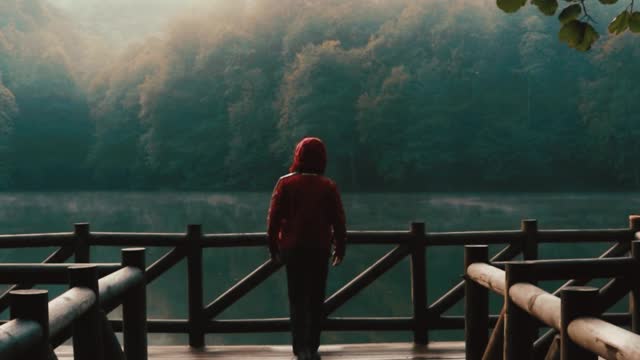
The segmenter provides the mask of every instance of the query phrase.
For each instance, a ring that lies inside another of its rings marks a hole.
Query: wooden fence
[[[74,356],[75,360],[104,360],[147,359],[146,300],[146,285],[144,273],[144,249],[123,249],[121,264],[0,264],[0,283],[4,284],[19,281],[31,283],[69,284],[70,289],[49,302],[47,290],[11,290],[8,294],[11,320],[0,326],[0,360],[47,360],[56,359],[53,349],[73,336]],[[124,352],[105,314],[122,304],[123,322]]]
[[[640,219],[631,216],[629,227],[617,229],[587,230],[539,230],[535,220],[522,220],[520,230],[460,232],[427,232],[423,223],[412,223],[409,231],[349,231],[348,244],[395,245],[392,249],[326,299],[324,304],[327,317],[323,325],[323,330],[350,331],[412,331],[415,344],[427,344],[429,330],[454,329],[465,329],[465,317],[445,315],[447,311],[465,298],[465,287],[473,286],[473,282],[462,280],[431,303],[427,303],[428,280],[426,251],[434,247],[472,245],[506,245],[487,262],[496,265],[521,255],[525,261],[538,259],[538,245],[542,243],[614,243],[613,247],[603,254],[602,258],[622,256],[628,252],[631,242],[640,228]],[[48,234],[0,235],[0,248],[60,247],[44,260],[43,264],[61,263],[74,256],[77,263],[90,263],[90,248],[98,246],[127,247],[170,247],[169,251],[145,269],[144,278],[148,285],[182,260],[187,261],[188,319],[145,319],[148,333],[184,333],[189,335],[189,344],[194,347],[202,347],[206,333],[240,333],[289,331],[289,318],[239,319],[217,319],[217,316],[252,290],[280,268],[281,264],[268,260],[208,303],[204,303],[203,278],[203,249],[231,247],[266,247],[266,235],[262,233],[232,234],[203,234],[201,225],[189,225],[185,233],[133,233],[91,232],[88,224],[76,224],[73,232]],[[331,315],[339,308],[406,257],[410,257],[412,314],[408,317],[336,317]],[[0,296],[0,312],[9,306],[12,290],[32,288],[50,274],[39,277],[22,278],[7,276],[6,280],[16,283],[10,290]],[[553,342],[555,333],[548,333],[535,342],[535,354],[545,354]],[[483,317],[478,327],[487,330],[500,324],[506,317],[495,314]],[[605,318],[617,324],[629,324],[630,314],[605,314]],[[114,331],[126,330],[126,313],[123,320],[109,320]],[[489,334],[467,337],[467,341],[484,343]],[[582,284],[584,279],[576,279],[570,285]],[[474,301],[473,294],[465,302]],[[128,342],[125,335],[125,350]],[[484,301],[482,295],[477,301]],[[472,330],[467,325],[467,333]]]
[[[465,272],[467,280],[465,288],[465,335],[467,360],[494,359],[522,360],[529,359],[596,360],[599,356],[609,360],[640,359],[640,297],[640,240],[631,241],[631,256],[622,257],[629,249],[629,241],[619,242],[599,258],[500,262],[490,263],[488,257],[488,247],[484,245],[465,246]],[[488,298],[490,290],[504,297],[504,306],[490,337],[488,336],[489,318]],[[601,314],[630,293],[629,314]],[[546,280],[570,280],[552,294],[536,286],[537,282]],[[581,286],[596,278],[611,279],[601,288]],[[538,332],[541,327],[552,329],[538,339]],[[631,325],[631,332],[612,323],[619,325]],[[632,217],[632,222],[636,222],[638,218]]]

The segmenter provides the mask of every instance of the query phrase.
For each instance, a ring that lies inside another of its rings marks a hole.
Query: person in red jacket
[[[324,174],[327,159],[325,145],[319,138],[309,137],[301,140],[296,146],[290,172],[279,179],[272,194],[267,221],[268,225],[267,235],[271,258],[275,261],[281,261],[286,264],[293,350],[298,359],[320,359],[318,352],[321,327],[324,316],[323,311],[329,259],[333,250],[332,265],[336,266],[341,263],[345,255],[346,226],[344,212],[339,192],[335,183]]]

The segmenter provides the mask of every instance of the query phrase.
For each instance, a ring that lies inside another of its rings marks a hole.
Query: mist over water
[[[270,193],[179,193],[89,192],[85,193],[9,193],[0,195],[0,233],[22,233],[71,231],[73,222],[90,222],[92,231],[179,232],[184,232],[188,223],[202,223],[205,233],[263,232]],[[495,230],[519,228],[519,221],[524,218],[537,218],[541,229],[558,228],[623,228],[627,226],[627,216],[637,211],[640,200],[639,193],[609,194],[491,194],[457,193],[445,194],[412,193],[408,194],[345,194],[344,200],[349,230],[408,230],[410,221],[425,221],[428,231]],[[409,262],[405,259],[336,312],[335,316],[411,316]],[[263,248],[205,249],[204,266],[205,304],[211,301],[266,260],[269,252]],[[286,317],[288,313],[284,272],[280,271],[223,314],[219,318]],[[187,318],[186,266],[184,260],[149,287],[149,315],[153,318]],[[462,264],[462,247],[439,247],[428,249],[429,301],[433,301],[460,280]],[[348,246],[345,264],[330,272],[328,293],[335,291],[390,250],[391,246],[369,245]],[[599,255],[609,244],[574,244],[566,246],[542,244],[540,251],[541,258],[575,257]],[[348,333],[326,332],[324,342],[342,343],[368,341],[411,341],[410,333]],[[289,343],[288,333],[276,334],[209,335],[208,343],[241,344],[264,343]],[[0,250],[0,262],[38,262],[55,249],[22,250]],[[93,247],[92,260],[100,262],[119,262],[119,248]],[[185,337],[177,335],[151,335],[151,343],[185,343]],[[147,252],[147,264],[152,262],[170,249],[150,248]],[[462,335],[458,332],[438,332],[433,334],[433,339],[456,339]],[[54,294],[64,291],[63,287],[48,287]],[[462,314],[462,307],[455,307],[450,314]],[[499,299],[493,299],[494,310],[498,311]],[[492,246],[491,253],[499,249]]]

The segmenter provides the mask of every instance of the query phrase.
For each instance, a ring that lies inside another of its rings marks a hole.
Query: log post
[[[90,232],[90,225],[87,223],[74,223],[75,247],[75,263],[90,263],[90,246],[89,242]]]
[[[506,360],[524,360],[533,358],[533,343],[535,339],[535,329],[536,325],[527,312],[521,308],[511,300],[509,293],[510,288],[517,283],[523,282],[530,283],[531,275],[529,264],[515,262],[506,264],[505,314],[504,337],[504,354],[503,358]]]
[[[465,245],[464,250],[465,298],[464,306],[465,318],[465,351],[467,360],[481,360],[487,346],[488,340],[489,316],[489,296],[488,289],[472,280],[466,276],[468,266],[474,263],[488,263],[488,246],[484,245]]]
[[[629,227],[633,232],[633,238],[636,239],[638,238],[635,234],[640,231],[640,215],[630,215],[629,218]]]
[[[145,360],[148,358],[147,349],[147,322],[146,299],[146,281],[143,281],[134,287],[125,295],[122,303],[124,352],[127,359]],[[144,248],[131,248],[122,250],[122,265],[125,267],[133,267],[138,269],[144,273],[146,265]]]
[[[18,319],[31,320],[37,322],[40,326],[42,330],[42,336],[36,346],[27,354],[22,358],[37,360],[49,360],[53,358],[49,343],[49,324],[48,301],[48,290],[16,290],[10,292],[10,319]]]
[[[188,277],[188,312],[189,334],[189,346],[199,348],[205,346],[203,310],[203,287],[202,248],[201,244],[202,232],[202,227],[198,224],[190,224],[187,230],[187,255]]]
[[[637,334],[640,334],[640,276],[638,276],[638,269],[640,269],[640,240],[633,241],[631,250],[633,259],[636,261],[636,269],[633,273],[628,275],[631,281],[631,290],[629,300],[629,308],[631,316],[631,331]]]
[[[69,267],[69,284],[71,288],[76,287],[82,287],[87,288],[94,292],[96,301],[89,310],[73,323],[73,351],[75,360],[104,360],[101,312],[99,297],[98,278],[97,267],[94,265],[77,265]]]
[[[523,248],[523,256],[524,260],[538,260],[538,227],[537,220],[531,219],[525,219],[521,221],[521,229],[524,234],[522,250]]]
[[[427,297],[426,255],[425,232],[425,223],[411,223],[411,249],[411,282],[412,296],[414,344],[421,345],[426,345],[428,342]]]
[[[567,329],[570,323],[576,318],[586,316],[595,316],[594,306],[598,292],[597,288],[583,286],[579,287],[566,287],[561,292],[561,360],[597,360],[598,356],[573,342],[568,335]]]
[[[636,275],[637,271],[629,275],[631,283],[631,289],[629,299],[629,312],[631,315],[631,331],[637,334],[640,334],[640,277]],[[640,215],[629,215],[629,226],[633,233],[633,239],[637,239],[640,238],[636,235],[640,230]],[[632,242],[631,251],[631,256],[638,262],[638,268],[640,268],[640,248],[638,248],[637,240]]]

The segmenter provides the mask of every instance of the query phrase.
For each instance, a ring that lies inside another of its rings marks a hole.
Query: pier
[[[640,227],[640,216],[629,216],[629,226],[617,229],[563,230],[541,230],[535,220],[523,220],[519,230],[495,231],[427,232],[423,223],[412,223],[408,231],[353,231],[348,233],[348,244],[389,245],[393,248],[326,299],[323,329],[327,331],[405,331],[411,334],[404,343],[341,345],[322,345],[320,351],[324,359],[598,359],[640,359],[640,240],[636,240]],[[0,283],[13,285],[0,299],[0,312],[10,308],[11,320],[2,322],[0,329],[0,359],[70,359],[85,360],[136,359],[289,359],[290,346],[207,346],[204,334],[259,333],[286,332],[289,328],[288,318],[238,319],[217,319],[220,314],[281,268],[281,264],[267,260],[221,294],[205,294],[203,288],[203,249],[229,247],[266,247],[265,233],[235,234],[204,234],[200,225],[189,225],[184,233],[133,233],[91,232],[88,224],[76,224],[72,233],[0,235],[0,248],[58,247],[41,263],[0,264]],[[410,263],[412,316],[407,317],[337,317],[332,313],[408,256]],[[146,286],[183,260],[187,262],[188,316],[184,319],[156,319],[147,317]],[[464,278],[431,303],[427,302],[429,274],[426,253],[430,248],[443,246],[465,247],[465,258],[459,269]],[[538,259],[538,246],[544,243],[608,243],[611,247],[596,259]],[[148,333],[188,334],[188,342],[182,346],[147,346]],[[121,263],[92,263],[89,250],[95,247],[117,247],[122,249]],[[429,342],[430,331],[464,329],[464,337],[457,342]],[[69,290],[52,299],[38,285],[68,284]],[[146,263],[145,249],[152,247],[170,248],[165,254],[151,264]],[[489,304],[490,291],[504,298],[502,312],[491,314]],[[610,313],[608,309],[630,293],[628,312]],[[564,280],[563,285],[552,291],[545,290],[537,283],[548,280]],[[460,302],[464,302],[465,316],[446,315],[447,311]],[[122,319],[111,319],[106,316],[117,307],[122,307]],[[606,279],[605,285],[598,287],[585,286],[593,279]]]

